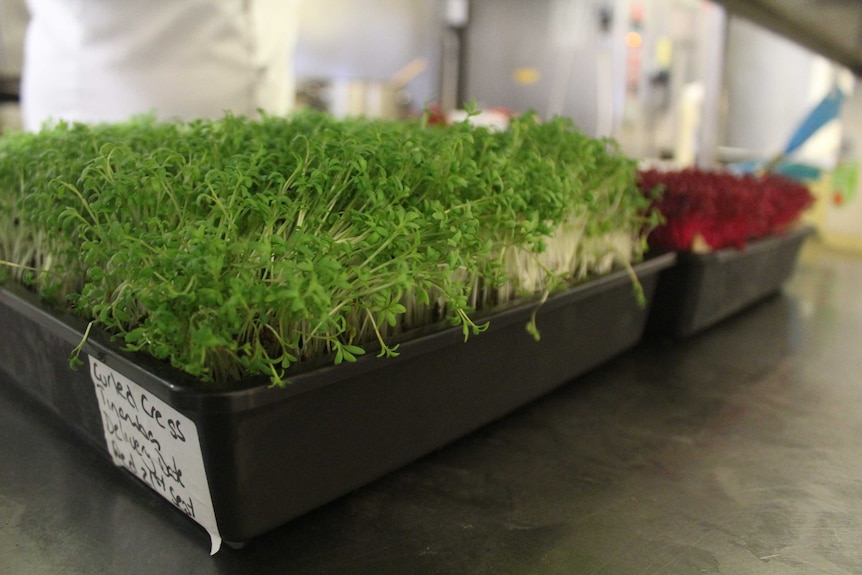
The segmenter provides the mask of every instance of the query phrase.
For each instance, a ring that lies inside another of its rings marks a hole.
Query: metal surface
[[[133,482],[18,392],[0,384],[0,574],[290,573],[295,574],[464,573],[657,574],[857,574],[862,561],[859,537],[862,530],[862,399],[860,341],[862,334],[862,260],[827,252],[809,241],[796,272],[783,293],[682,343],[654,339],[497,423],[255,541],[242,551],[227,549],[210,558],[205,532],[146,489]]]

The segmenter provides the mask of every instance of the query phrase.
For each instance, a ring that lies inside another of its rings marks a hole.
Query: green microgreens
[[[267,117],[254,121],[229,115],[219,120],[161,124],[145,117],[114,125],[59,125],[36,134],[10,134],[0,139],[0,257],[5,275],[29,285],[47,300],[67,301],[76,312],[113,335],[128,350],[143,351],[219,388],[253,375],[266,375],[276,384],[285,383],[294,364],[328,356],[336,363],[354,361],[368,350],[389,357],[399,354],[393,339],[406,331],[447,320],[462,327],[465,339],[488,326],[473,320],[473,312],[523,297],[544,301],[551,291],[642,257],[650,218],[644,215],[647,200],[636,190],[635,166],[608,141],[588,138],[562,117],[544,122],[529,114],[514,120],[509,130],[496,132],[462,123],[442,128],[419,122],[340,119],[304,112],[287,119]],[[527,328],[538,338],[535,316]]]

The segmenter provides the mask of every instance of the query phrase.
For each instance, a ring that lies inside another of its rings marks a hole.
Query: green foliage
[[[463,327],[465,339],[488,326],[474,321],[475,312],[522,296],[542,299],[551,291],[643,256],[647,200],[637,191],[634,165],[609,141],[588,139],[562,117],[541,123],[533,114],[516,119],[508,131],[494,132],[465,123],[441,128],[418,122],[337,119],[307,112],[287,119],[267,117],[257,121],[231,116],[212,121],[161,123],[145,118],[114,125],[59,125],[36,134],[11,134],[0,139],[0,255],[6,275],[31,286],[47,300],[66,301],[78,313],[115,336],[126,347],[163,359],[214,387],[224,388],[243,378],[263,374],[281,385],[295,363],[326,357],[337,363],[354,361],[367,351],[395,357],[400,333],[445,320]],[[538,339],[535,321],[528,326]]]

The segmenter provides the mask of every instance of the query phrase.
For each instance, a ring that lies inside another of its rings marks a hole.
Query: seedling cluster
[[[669,171],[643,170],[638,175],[639,185],[647,196],[659,191],[653,205],[662,215],[664,222],[649,235],[649,245],[655,249],[682,251],[704,251],[728,248],[743,249],[748,241],[783,233],[798,222],[803,213],[814,204],[814,196],[805,185],[780,175],[770,173],[738,175],[725,171],[689,168]]]
[[[397,356],[398,341],[415,329],[448,322],[462,327],[465,338],[483,330],[482,313],[516,299],[542,301],[550,292],[619,266],[628,267],[644,255],[646,235],[657,220],[636,185],[636,166],[609,141],[588,138],[562,117],[543,122],[530,113],[514,120],[507,131],[492,131],[462,123],[440,128],[422,121],[340,120],[314,112],[285,118],[265,117],[257,121],[235,116],[176,124],[143,118],[112,125],[57,124],[38,133],[9,134],[0,139],[0,258],[5,281],[25,283],[47,300],[64,305],[114,337],[127,350],[140,351],[169,362],[210,387],[224,389],[253,376],[268,377],[275,385],[288,381],[294,363],[354,361],[365,352]]]

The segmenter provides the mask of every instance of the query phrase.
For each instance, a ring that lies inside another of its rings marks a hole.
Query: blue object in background
[[[782,162],[775,167],[774,172],[803,183],[816,181],[819,180],[823,171],[821,168],[807,164],[792,162]]]
[[[821,168],[807,164],[796,162],[779,161],[778,163],[772,166],[770,171],[803,183],[812,182],[818,180],[821,176],[823,170]],[[731,164],[728,168],[730,172],[738,175],[749,174],[756,174],[763,170],[766,164],[761,161],[748,161]]]
[[[842,105],[845,99],[844,93],[837,87],[834,87],[818,104],[808,115],[799,126],[790,139],[784,151],[784,155],[789,155],[800,147],[815,133],[822,127],[830,121],[839,117]]]
[[[810,182],[818,179],[823,171],[819,168],[806,164],[785,161],[785,158],[801,147],[812,136],[821,128],[831,121],[839,117],[846,96],[836,85],[809,113],[800,124],[789,140],[783,152],[768,161],[751,161],[735,163],[729,166],[731,172],[741,174],[758,173],[764,171],[777,173],[802,182]]]

